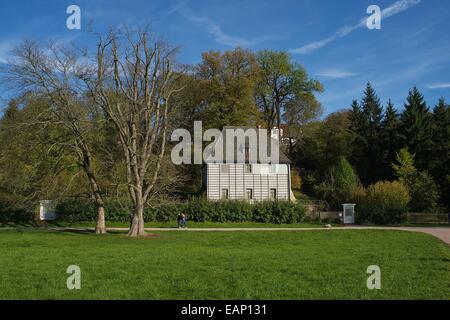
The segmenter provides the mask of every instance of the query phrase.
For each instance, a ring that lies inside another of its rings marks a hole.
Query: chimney
[[[273,139],[280,140],[283,134],[283,130],[282,129],[278,129],[278,127],[273,127],[271,130],[271,138]]]

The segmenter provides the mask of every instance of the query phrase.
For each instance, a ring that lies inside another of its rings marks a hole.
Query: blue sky
[[[450,101],[450,0],[347,0],[343,1],[327,0],[242,0],[174,0],[170,1],[152,0],[68,0],[16,0],[12,1],[2,0],[0,10],[0,63],[7,61],[10,48],[23,38],[35,38],[41,40],[71,41],[89,43],[93,38],[84,31],[91,20],[95,29],[100,30],[126,23],[131,26],[150,23],[156,34],[181,47],[180,60],[186,63],[196,63],[200,61],[202,52],[210,50],[225,50],[240,46],[256,51],[262,49],[285,50],[291,52],[293,59],[304,66],[311,76],[321,81],[325,87],[325,92],[318,97],[324,106],[326,113],[349,107],[353,99],[360,99],[366,82],[371,81],[384,104],[391,97],[397,108],[402,109],[409,87],[418,86],[432,107],[442,95]],[[367,6],[377,4],[384,12],[381,30],[370,30],[360,22],[367,15]],[[82,30],[67,30],[66,25],[66,8],[72,4],[79,5],[82,11]],[[0,96],[4,98],[10,94],[1,88]]]

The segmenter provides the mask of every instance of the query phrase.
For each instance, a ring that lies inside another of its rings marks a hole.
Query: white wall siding
[[[289,169],[287,164],[278,164],[270,170],[269,165],[257,164],[252,164],[252,173],[245,173],[245,164],[228,164],[229,168],[229,173],[222,173],[220,164],[213,164],[209,163],[206,170],[207,196],[209,200],[220,200],[222,189],[229,189],[229,198],[232,200],[244,200],[246,196],[246,189],[253,189],[253,201],[262,201],[270,199],[270,189],[276,189],[277,200],[289,200],[290,191],[289,188]]]

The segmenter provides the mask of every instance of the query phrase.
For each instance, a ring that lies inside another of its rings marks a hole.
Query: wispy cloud
[[[208,33],[214,36],[216,41],[219,43],[230,46],[239,46],[246,47],[250,46],[253,42],[249,40],[239,37],[229,35],[225,33],[219,25],[207,17],[190,15],[188,18],[192,21],[205,28]]]
[[[164,21],[165,21],[166,18],[176,12],[180,11],[184,6],[190,2],[190,0],[181,0],[176,3],[164,11],[159,13],[152,22],[154,23],[158,23]]]
[[[218,23],[207,17],[203,16],[197,16],[190,10],[183,5],[179,5],[175,10],[180,13],[188,19],[205,29],[205,31],[214,36],[216,42],[225,45],[234,47],[238,46],[243,47],[250,47],[259,43],[272,39],[273,37],[269,36],[265,36],[259,37],[252,39],[247,39],[240,37],[227,34]]]
[[[428,85],[428,88],[431,89],[446,89],[450,88],[450,83],[441,83],[437,84],[432,84]]]
[[[317,73],[316,72],[316,76],[335,79],[340,79],[352,77],[357,75],[356,73],[348,71],[343,70],[331,69],[327,69],[329,70],[324,70]]]
[[[310,43],[301,47],[289,50],[290,53],[295,54],[307,54],[321,48],[338,39],[346,36],[356,30],[366,26],[367,16],[360,19],[360,20],[357,24],[344,26],[336,31],[333,35],[323,39],[316,41]],[[382,19],[386,19],[404,11],[420,3],[422,0],[399,0],[394,3],[390,6],[382,10]]]

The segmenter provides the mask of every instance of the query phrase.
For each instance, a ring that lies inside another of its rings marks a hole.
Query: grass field
[[[189,221],[187,225],[191,228],[323,228],[326,223],[325,222],[321,223],[317,222],[284,224],[264,223],[254,222],[197,222]],[[77,222],[73,223],[62,221],[52,221],[47,223],[49,227],[89,227],[94,228],[96,224],[95,222]],[[177,228],[177,221],[170,221],[168,222],[146,222],[144,227],[151,228]],[[405,224],[391,225],[393,227],[405,226],[406,227],[425,227],[429,228],[436,227],[441,228],[446,227],[450,228],[450,224],[413,224],[403,223]],[[0,228],[26,228],[35,226],[33,222],[17,223],[0,223]],[[119,227],[128,228],[130,224],[122,222],[107,222],[106,225],[109,228]],[[333,226],[338,227],[343,226],[340,224],[332,223]],[[370,224],[366,224],[366,226],[371,226]]]
[[[0,299],[450,299],[450,247],[426,234],[391,231],[359,230],[344,231],[340,230],[331,231],[273,232],[200,233],[176,231],[138,239],[130,239],[119,233],[102,236],[69,232],[54,232],[32,229],[0,230]],[[369,265],[378,265],[381,269],[382,290],[368,290],[366,286],[367,275],[366,270]],[[81,290],[67,290],[66,285],[66,270],[69,265],[78,265],[81,269]]]
[[[193,228],[264,228],[268,227],[279,228],[319,228],[325,225],[322,223],[304,223],[282,224],[247,222],[198,222],[188,221],[188,227]],[[95,227],[96,223],[94,222],[79,222],[73,223],[62,221],[47,222],[49,227]],[[167,222],[146,222],[144,227],[151,228],[177,228],[177,221],[169,221]],[[8,223],[0,224],[0,228],[5,227],[33,227],[32,222],[19,224],[15,223]],[[130,223],[118,222],[107,222],[106,224],[108,228],[121,227],[129,227]]]

